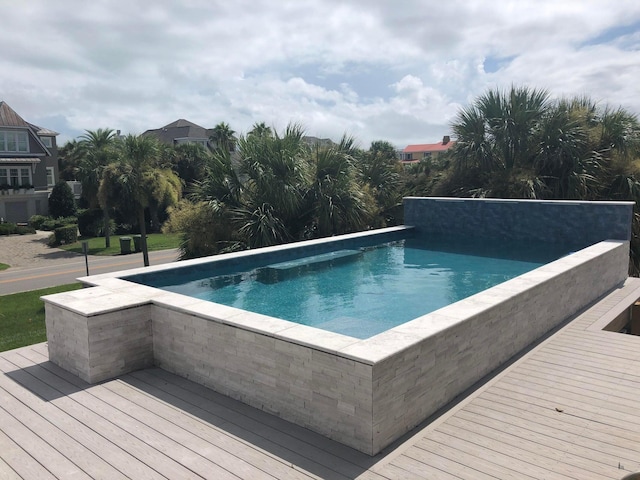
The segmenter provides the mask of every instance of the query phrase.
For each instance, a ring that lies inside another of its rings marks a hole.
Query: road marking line
[[[47,277],[74,273],[81,272],[86,273],[85,267],[81,269],[64,271],[55,273],[41,274],[33,276],[27,277],[16,278],[5,280],[0,280],[0,284],[10,283],[30,280]],[[128,261],[104,266],[94,265],[90,265],[90,270],[101,269],[109,269],[115,267],[137,263],[137,261]],[[169,258],[169,256],[163,257],[157,256],[156,259]],[[37,268],[43,268],[41,267],[34,267]],[[15,273],[13,272],[6,272],[9,273]]]

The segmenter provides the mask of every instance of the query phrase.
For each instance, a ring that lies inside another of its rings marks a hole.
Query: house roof
[[[40,127],[33,124],[29,124],[36,132],[38,135],[47,136],[55,136],[59,135],[59,133],[55,131],[45,128]]]
[[[27,122],[4,101],[0,101],[0,126],[9,127],[19,127],[30,128],[38,135],[55,136],[59,133],[49,129],[43,128]]]
[[[422,144],[408,145],[403,151],[403,153],[411,153],[434,152],[441,152],[447,150],[456,143],[450,141],[446,143],[441,142],[430,144]]]
[[[0,157],[0,163],[40,163],[42,159],[30,157],[8,158]]]
[[[172,144],[175,139],[183,139],[187,138],[198,139],[208,139],[210,135],[210,130],[184,119],[179,119],[158,129],[151,129],[144,132],[142,136],[147,136],[151,135],[156,137],[161,141],[168,144]]]
[[[29,124],[19,115],[4,101],[0,101],[0,126],[23,127],[30,128],[30,124]]]

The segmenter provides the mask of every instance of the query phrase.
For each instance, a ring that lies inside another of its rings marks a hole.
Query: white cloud
[[[312,0],[301,2],[238,1],[221,4],[205,0],[155,1],[152,7],[141,3],[110,0],[0,1],[4,17],[0,40],[6,47],[0,59],[0,96],[30,122],[49,121],[56,125],[42,125],[60,130],[63,142],[87,129],[106,127],[139,133],[183,117],[207,127],[226,120],[236,131],[247,131],[256,120],[282,128],[291,120],[304,124],[311,135],[338,138],[345,132],[357,136],[365,146],[374,139],[386,139],[397,145],[435,141],[449,132],[449,124],[457,109],[493,85],[525,84],[545,88],[557,95],[586,94],[640,114],[640,101],[635,90],[640,73],[637,53],[640,46],[640,8],[635,0],[587,0],[498,2],[457,0],[446,2],[411,0],[403,2],[356,0],[347,3],[334,0]]]

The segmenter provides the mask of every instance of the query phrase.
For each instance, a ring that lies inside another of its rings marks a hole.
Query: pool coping
[[[470,318],[492,308],[499,303],[525,291],[533,285],[544,282],[573,267],[608,250],[611,245],[620,245],[622,241],[604,241],[546,264],[512,279],[368,338],[360,339],[281,319],[207,301],[164,290],[135,283],[121,278],[125,272],[128,277],[140,273],[161,272],[172,267],[168,264],[78,278],[81,283],[95,287],[102,287],[106,290],[95,290],[93,295],[83,290],[69,292],[50,302],[64,305],[69,310],[86,315],[100,315],[126,307],[138,306],[150,303],[179,312],[198,315],[213,321],[295,343],[369,365],[373,365],[412,346],[421,338],[450,329]],[[201,258],[179,262],[180,267],[200,265],[225,258],[247,258],[256,252],[250,250],[211,257]],[[289,248],[331,242],[334,238],[327,238],[263,248],[260,252],[264,254]],[[373,233],[380,234],[409,231],[413,228],[404,226],[350,234],[340,238],[355,239]],[[90,306],[84,300],[90,298]]]

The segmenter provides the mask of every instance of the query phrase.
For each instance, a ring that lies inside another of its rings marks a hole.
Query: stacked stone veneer
[[[122,374],[153,365],[152,318],[152,306],[148,301],[148,297],[138,298],[100,287],[78,290],[45,297],[45,318],[50,359],[55,363],[90,383],[94,383]]]
[[[155,359],[158,366],[214,389],[219,392],[370,453],[372,406],[372,365],[280,338],[273,334],[265,334],[167,308],[156,310],[153,327]],[[284,333],[286,326],[278,332]]]
[[[628,241],[604,241],[468,298],[364,341],[132,283],[109,275],[85,278],[97,287],[45,297],[50,360],[92,383],[154,364],[372,455],[394,441],[542,335],[623,282],[627,275]]]

